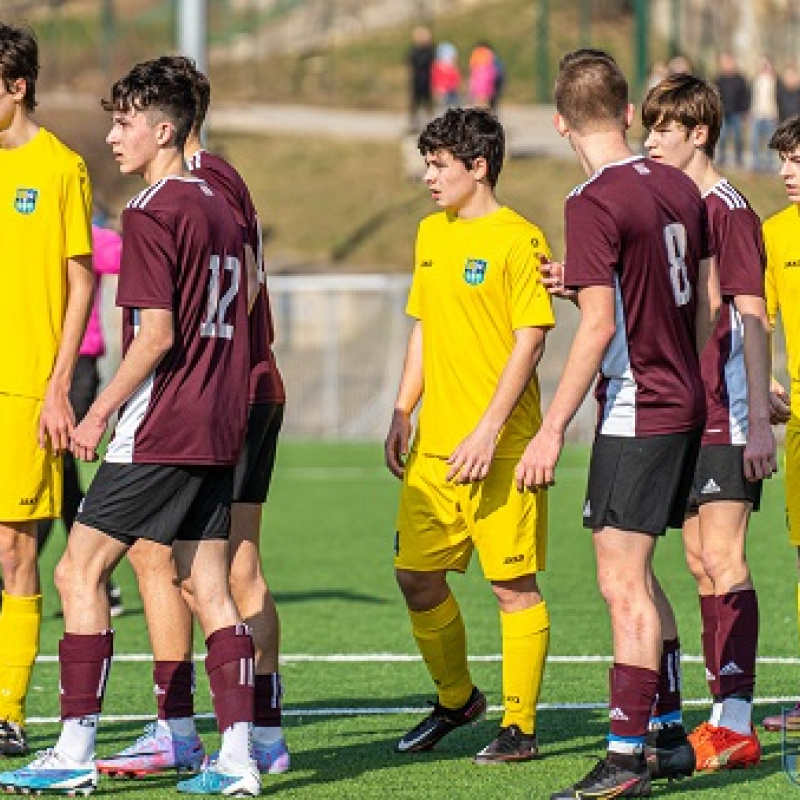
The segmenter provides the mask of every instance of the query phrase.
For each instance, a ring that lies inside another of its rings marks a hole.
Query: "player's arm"
[[[599,372],[604,354],[615,333],[615,296],[613,287],[598,285],[580,289],[578,297],[581,319],[554,397],[543,420],[540,430],[528,445],[516,468],[517,489],[521,490],[553,485],[555,469],[563,444],[565,432]]]
[[[261,284],[260,273],[256,257],[250,245],[246,243],[244,248],[246,277],[247,281],[248,303],[248,314],[251,312],[255,304]]]
[[[776,445],[770,422],[770,400],[769,395],[771,371],[770,342],[770,329],[764,297],[750,295],[736,295],[734,299],[734,304],[742,319],[744,330],[744,357],[747,380],[748,402],[748,435],[744,455],[744,470],[746,479],[756,480],[771,476],[776,468]]]
[[[717,322],[722,304],[722,299],[718,274],[717,259],[713,256],[700,261],[697,289],[696,322],[696,347],[698,354],[701,353],[712,334]]]
[[[166,353],[171,349],[174,340],[173,311],[164,309],[141,309],[139,329],[111,381],[95,400],[83,420],[74,430],[71,437],[71,449],[74,455],[84,461],[96,460],[96,451],[110,418],[153,372]]]
[[[411,428],[411,416],[423,393],[424,386],[423,363],[423,334],[421,321],[417,320],[412,328],[407,347],[403,370],[389,430],[385,440],[385,463],[392,474],[399,478],[403,478],[405,456],[408,450]]]
[[[67,302],[61,338],[53,369],[46,391],[39,422],[39,446],[45,448],[48,438],[55,453],[69,447],[69,437],[75,423],[74,414],[69,399],[69,391],[73,373],[93,301],[94,285],[91,254],[67,259]]]
[[[515,342],[490,403],[473,431],[461,442],[447,460],[450,467],[446,479],[460,484],[483,480],[489,471],[499,434],[533,376],[544,350],[546,329],[538,327],[524,327],[514,331]]]

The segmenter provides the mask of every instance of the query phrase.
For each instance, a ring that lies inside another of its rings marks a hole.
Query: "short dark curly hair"
[[[38,48],[35,36],[29,28],[16,27],[0,22],[0,76],[7,91],[12,93],[15,82],[21,79],[25,81],[26,87],[24,99],[24,106],[28,112],[33,112],[36,106],[35,87],[39,71]]]
[[[791,154],[800,146],[800,115],[794,115],[784,120],[773,133],[768,146],[779,153],[779,155],[784,156]]]
[[[480,108],[451,108],[428,124],[419,136],[418,149],[423,156],[440,151],[447,151],[464,164],[470,170],[476,158],[483,157],[487,163],[487,178],[490,185],[494,189],[503,165],[505,149],[505,132],[499,120],[488,110]]]

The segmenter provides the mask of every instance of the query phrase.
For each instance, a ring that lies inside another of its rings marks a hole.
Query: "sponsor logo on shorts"
[[[701,490],[701,494],[710,494],[719,493],[722,491],[720,486],[716,482],[713,478],[709,478],[708,480]]]
[[[420,263],[420,267],[423,268],[429,268],[433,267],[433,260],[425,260],[421,262]]]
[[[464,269],[464,279],[467,284],[472,285],[478,285],[483,283],[488,266],[488,262],[485,259],[467,258]]]
[[[33,506],[37,504],[37,499],[34,495],[34,497],[24,497],[19,500],[19,505],[24,506]]]
[[[519,555],[508,556],[505,558],[503,563],[506,564],[521,563],[524,559],[524,554],[517,554]]]
[[[795,268],[800,267],[800,259],[795,259],[793,260],[789,260],[785,262],[785,268]]]

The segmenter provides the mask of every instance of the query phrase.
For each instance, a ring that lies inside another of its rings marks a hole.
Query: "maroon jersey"
[[[704,203],[695,184],[679,170],[637,156],[606,166],[572,192],[565,205],[566,233],[565,281],[571,287],[605,286],[615,289],[616,332],[604,355],[596,391],[599,406],[598,433],[613,435],[636,436],[675,433],[701,428],[705,419],[704,393],[695,341],[696,319],[696,293],[700,261],[712,252]]]
[[[274,329],[264,267],[261,228],[257,213],[249,191],[243,179],[233,166],[219,156],[200,150],[189,161],[189,169],[225,197],[233,210],[239,224],[245,228],[245,235],[257,259],[260,281],[260,290],[250,314],[250,337],[251,371],[249,391],[250,402],[285,402],[285,388],[273,353]]]
[[[725,444],[744,445],[747,439],[748,417],[747,378],[744,359],[743,322],[732,300],[737,294],[764,297],[764,276],[766,259],[760,220],[746,200],[730,183],[722,179],[704,196],[717,256],[720,286],[724,301],[718,322],[701,356],[702,375],[706,391],[707,417],[702,444]]]
[[[216,465],[234,464],[239,456],[246,426],[249,359],[246,279],[243,273],[244,244],[241,230],[225,200],[200,179],[170,177],[153,184],[130,201],[122,216],[123,246],[116,304],[123,308],[123,349],[126,353],[137,334],[141,309],[165,309],[173,313],[174,343],[156,368],[123,406],[105,459],[111,462]]]

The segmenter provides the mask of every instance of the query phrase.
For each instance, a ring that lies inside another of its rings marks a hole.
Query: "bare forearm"
[[[400,384],[395,404],[395,408],[409,414],[414,410],[422,395],[424,387],[423,361],[422,348],[422,324],[416,321],[409,339]]]
[[[751,419],[768,419],[770,412],[769,396],[771,375],[770,337],[766,315],[744,313],[742,316],[744,328],[744,356],[747,378],[749,415]]]
[[[91,309],[94,295],[94,278],[91,271],[90,256],[68,261],[68,295],[61,337],[58,350],[51,375],[51,379],[68,388],[70,384]]]

